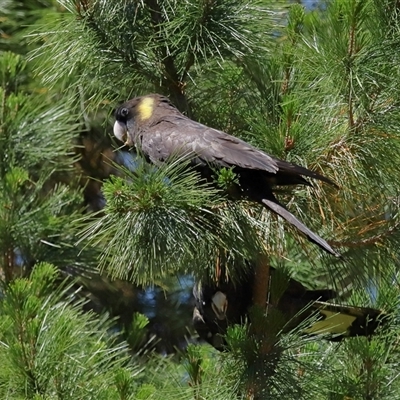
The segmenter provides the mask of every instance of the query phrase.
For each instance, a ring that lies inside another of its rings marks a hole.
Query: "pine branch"
[[[123,42],[120,47],[114,37],[109,35],[109,33],[100,22],[98,14],[102,14],[101,5],[92,4],[90,9],[87,0],[81,0],[77,5],[77,12],[83,20],[88,22],[88,26],[92,29],[99,40],[99,43],[113,53],[124,61],[126,66],[130,66],[134,70],[140,71],[140,74],[151,82],[155,82],[157,78],[156,74],[151,73],[148,69],[143,68],[138,59],[136,52],[129,52],[123,45]],[[81,8],[85,11],[82,15]],[[140,5],[136,6],[140,8]]]
[[[352,11],[350,28],[349,35],[348,44],[347,63],[346,68],[348,75],[348,110],[349,128],[350,132],[354,130],[355,124],[353,97],[353,90],[352,83],[353,79],[352,75],[353,61],[355,54],[356,35],[357,21],[357,16],[355,15],[356,1],[353,1],[352,4],[353,8]]]
[[[333,246],[338,248],[342,247],[353,248],[361,248],[376,245],[383,242],[382,241],[399,232],[400,224],[398,221],[396,224],[388,228],[386,231],[365,239],[349,241],[348,240],[344,241],[340,241],[328,240],[329,244]]]
[[[260,255],[258,261],[257,259],[255,274],[253,293],[253,305],[258,307],[263,310],[265,310],[265,308],[268,303],[268,297],[270,286],[270,268],[269,261],[266,255]]]
[[[168,51],[167,44],[163,35],[162,26],[166,23],[159,2],[156,0],[146,0],[146,3],[149,8],[151,16],[153,28],[155,32],[155,37],[159,44],[157,49],[160,53],[160,59],[164,66],[164,73],[162,87],[168,89],[174,103],[180,111],[184,113],[190,117],[192,115],[189,103],[184,93],[184,83],[183,78],[179,79],[178,72],[175,63],[175,59],[172,54]]]

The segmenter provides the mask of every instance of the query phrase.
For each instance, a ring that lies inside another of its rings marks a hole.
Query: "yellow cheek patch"
[[[155,99],[148,97],[142,100],[138,106],[138,114],[141,120],[143,121],[149,119],[152,115],[154,107],[154,100]]]

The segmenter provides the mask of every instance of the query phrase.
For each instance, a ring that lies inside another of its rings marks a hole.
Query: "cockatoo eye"
[[[129,110],[126,108],[122,108],[120,111],[120,115],[123,117],[127,117],[129,113]]]

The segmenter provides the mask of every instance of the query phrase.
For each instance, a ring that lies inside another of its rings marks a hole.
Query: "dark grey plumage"
[[[278,185],[294,185],[299,184],[310,185],[304,176],[326,182],[333,185],[332,181],[325,177],[304,167],[275,158],[241,140],[226,133],[206,126],[190,119],[181,114],[170,102],[165,96],[153,94],[132,99],[118,107],[115,113],[116,121],[114,127],[115,136],[130,146],[136,146],[153,164],[158,164],[173,156],[188,156],[204,178],[210,179],[213,173],[211,167],[223,167],[232,168],[238,177],[239,183],[234,192],[245,198],[260,203],[292,224],[310,240],[332,255],[339,256],[337,252],[323,239],[309,229],[284,207],[276,198],[273,193],[273,187]]]
[[[302,332],[309,335],[324,334],[326,339],[333,341],[339,341],[346,337],[373,335],[380,324],[385,322],[385,314],[380,310],[369,308],[335,304],[327,302],[338,296],[332,289],[309,290],[299,282],[293,279],[287,280],[279,271],[271,267],[270,272],[270,290],[271,296],[277,288],[281,290],[282,283],[286,282],[286,288],[274,302],[269,305],[270,310],[278,311],[281,316],[279,320],[285,333],[295,328],[311,315],[315,315],[318,319],[308,328]],[[195,307],[193,315],[193,324],[201,339],[209,343],[218,350],[223,350],[227,347],[224,338],[229,326],[237,324],[243,324],[248,318],[252,300],[254,277],[253,271],[250,266],[247,276],[235,283],[221,279],[217,282],[198,282],[193,289],[193,293],[195,300]]]

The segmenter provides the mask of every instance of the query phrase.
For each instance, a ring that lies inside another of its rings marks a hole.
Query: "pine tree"
[[[398,347],[397,341],[399,237],[398,222],[399,141],[398,80],[399,8],[396,0],[322,0],[315,9],[273,1],[110,1],[59,1],[66,10],[44,18],[30,33],[42,45],[34,49],[30,56],[46,88],[63,88],[78,103],[87,123],[96,118],[106,125],[113,106],[135,95],[156,92],[169,95],[174,104],[189,117],[240,137],[274,155],[325,174],[341,187],[337,190],[315,182],[313,187],[280,194],[281,200],[309,226],[342,252],[343,261],[325,256],[269,213],[249,203],[233,203],[200,182],[195,172],[188,171],[180,159],[155,169],[139,157],[133,170],[116,167],[120,176],[109,179],[103,187],[106,204],[102,217],[87,216],[78,247],[100,251],[99,266],[113,276],[144,285],[161,284],[171,277],[190,274],[198,278],[215,276],[217,256],[224,259],[230,277],[240,282],[247,260],[258,261],[263,284],[255,305],[265,305],[269,264],[279,268],[312,288],[331,286],[340,292],[342,302],[385,309],[389,317],[385,327],[373,338],[353,338],[341,344],[328,344],[321,338],[303,336],[300,329],[283,334],[280,314],[253,307],[250,325],[230,328],[227,338],[231,352],[218,354],[207,348],[189,347],[180,363],[149,358],[146,377],[137,383],[136,398],[237,398],[400,399],[397,369]],[[2,174],[5,198],[2,209],[7,211],[7,196],[30,193],[27,181],[38,160],[25,160],[16,152],[17,170]],[[57,131],[73,132],[77,110],[64,99],[71,120],[58,121],[52,143],[57,150]],[[13,130],[12,99],[5,118],[1,127],[10,139],[21,140],[18,129]],[[23,246],[3,241],[6,258]],[[216,179],[221,185],[234,178],[225,170]],[[41,144],[51,143],[37,133],[27,135]],[[37,235],[26,230],[27,240]],[[13,230],[7,224],[3,237]],[[77,218],[67,212],[68,222]],[[46,166],[45,156],[39,164]]]
[[[82,205],[81,194],[77,184],[73,184],[74,164],[77,160],[74,149],[74,141],[80,131],[78,114],[75,109],[72,96],[66,92],[62,98],[54,92],[50,92],[33,78],[31,65],[27,62],[23,47],[19,48],[21,55],[8,51],[16,47],[14,43],[21,35],[21,31],[16,31],[4,45],[0,60],[1,88],[0,132],[1,176],[1,232],[0,245],[2,253],[1,270],[6,282],[11,281],[13,277],[28,273],[36,262],[47,261],[62,267],[75,262],[79,263],[79,250],[74,245],[74,238],[79,228],[75,221],[81,216]],[[6,25],[13,26],[23,15],[28,21],[36,21],[38,15],[28,6],[23,13],[24,8],[17,4],[10,4],[11,11],[5,15]],[[18,9],[22,9],[13,22],[11,17]],[[35,2],[30,6],[34,8]]]
[[[75,302],[71,284],[64,283],[56,285],[57,277],[56,269],[48,264],[42,263],[37,265],[29,278],[16,278],[5,291],[1,306],[0,330],[1,342],[0,357],[2,361],[0,392],[3,398],[12,399],[54,399],[58,398],[69,399],[127,399],[133,392],[133,377],[139,378],[141,371],[140,365],[129,362],[127,347],[116,335],[110,335],[106,332],[111,329],[110,322],[99,318],[92,314],[83,312],[81,304]]]

